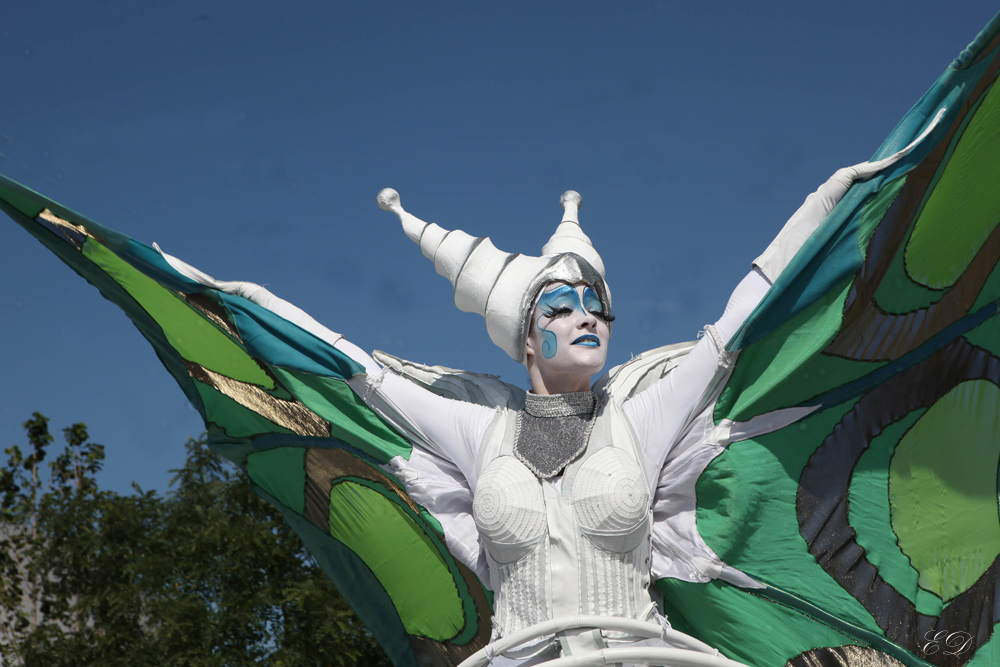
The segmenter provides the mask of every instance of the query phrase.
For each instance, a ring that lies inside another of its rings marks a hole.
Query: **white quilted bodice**
[[[501,636],[546,619],[576,614],[596,614],[645,619],[653,608],[647,589],[649,583],[650,493],[628,432],[616,427],[613,415],[598,415],[586,452],[566,469],[560,482],[540,479],[511,453],[512,429],[500,423],[484,443],[474,501],[473,514],[488,555],[491,585],[495,593],[495,623]],[[625,443],[614,442],[614,433]],[[514,420],[510,412],[502,418]]]

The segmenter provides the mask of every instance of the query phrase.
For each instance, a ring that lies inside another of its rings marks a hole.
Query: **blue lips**
[[[592,347],[600,347],[600,340],[594,335],[588,334],[579,337],[573,341],[572,345],[580,345]]]

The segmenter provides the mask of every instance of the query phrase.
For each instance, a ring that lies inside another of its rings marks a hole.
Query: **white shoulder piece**
[[[698,341],[687,341],[657,348],[647,351],[612,369],[598,380],[594,385],[594,391],[615,399],[621,404],[657,382],[680,363],[695,346]]]
[[[515,386],[507,384],[494,375],[481,374],[440,366],[429,366],[401,359],[387,353],[377,350],[372,354],[377,362],[422,387],[442,397],[468,402],[491,408],[507,408],[517,410],[524,408],[525,391]]]

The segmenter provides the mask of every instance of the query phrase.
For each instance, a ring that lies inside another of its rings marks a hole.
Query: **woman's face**
[[[586,284],[568,285],[564,283],[551,283],[544,288],[532,316],[527,343],[527,354],[547,385],[556,380],[576,379],[585,378],[589,383],[589,377],[601,370],[605,364],[610,333],[608,323],[604,317],[602,305],[595,291]]]

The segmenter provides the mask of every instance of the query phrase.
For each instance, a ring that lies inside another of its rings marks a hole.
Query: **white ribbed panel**
[[[578,541],[578,551],[580,559],[580,576],[579,581],[580,613],[606,615],[630,618],[638,618],[638,611],[636,606],[637,592],[636,587],[641,585],[641,578],[634,563],[635,554],[631,552],[622,554],[605,551],[597,547],[586,537],[581,535]]]
[[[547,544],[543,541],[529,554],[517,562],[506,565],[492,563],[491,574],[496,573],[494,581],[495,599],[495,621],[499,627],[501,636],[506,636],[510,633],[533,625],[549,618],[545,597],[547,585]]]

